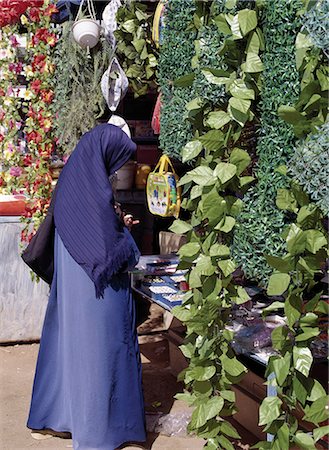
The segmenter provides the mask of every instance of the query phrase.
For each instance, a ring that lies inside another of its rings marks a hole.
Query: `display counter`
[[[271,333],[274,328],[284,323],[284,318],[277,315],[267,316],[265,323],[262,317],[262,310],[266,305],[263,301],[260,289],[251,287],[246,289],[252,300],[246,305],[240,305],[233,309],[233,320],[229,327],[233,331],[235,336],[232,345],[242,363],[248,368],[248,372],[239,384],[233,387],[236,394],[236,401],[239,412],[234,415],[234,419],[251,432],[259,439],[271,440],[271,435],[266,436],[258,425],[258,413],[260,404],[266,396],[276,396],[276,390],[270,383],[266,383],[265,373],[269,357],[276,352],[271,348]],[[171,314],[173,307],[181,304],[186,288],[185,271],[177,270],[178,260],[177,255],[151,255],[149,256],[142,256],[136,269],[131,275],[132,289],[136,296],[141,296],[149,301],[157,304],[164,309],[165,335],[169,343],[170,363],[172,372],[175,376],[189,364],[178,348],[184,341],[185,331],[184,325]],[[323,358],[316,358],[312,375],[324,385],[326,384],[327,366]],[[306,430],[311,429],[308,424],[303,424]]]

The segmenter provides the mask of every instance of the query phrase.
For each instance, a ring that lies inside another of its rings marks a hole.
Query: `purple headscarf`
[[[100,124],[82,137],[64,167],[57,184],[54,211],[55,226],[66,248],[76,262],[83,268],[95,285],[96,297],[102,297],[104,290],[109,284],[113,276],[125,267],[131,252],[131,248],[123,229],[123,225],[114,210],[114,199],[109,177],[129,160],[136,150],[136,146],[119,127],[108,124]]]

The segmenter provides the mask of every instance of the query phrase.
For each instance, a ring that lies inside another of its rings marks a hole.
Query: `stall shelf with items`
[[[270,434],[266,435],[258,425],[258,416],[259,406],[266,396],[276,396],[276,388],[269,383],[271,376],[265,376],[269,357],[275,353],[272,347],[271,338],[271,333],[273,329],[285,323],[284,317],[277,314],[267,316],[265,322],[262,318],[262,313],[269,301],[260,288],[253,286],[246,289],[251,299],[248,304],[238,305],[233,312],[231,323],[229,329],[233,331],[235,336],[232,345],[241,362],[248,368],[248,372],[238,385],[233,386],[237,401],[238,412],[234,416],[234,420],[247,429],[257,438],[269,441],[273,438]],[[174,307],[181,304],[184,294],[188,288],[185,278],[186,271],[177,269],[179,260],[176,254],[169,255],[156,255],[142,256],[138,265],[131,275],[132,289],[137,299],[141,297],[151,303],[155,303],[164,309],[165,323],[165,329],[160,333],[168,340],[169,346],[170,367],[173,374],[177,376],[179,372],[187,367],[188,363],[178,346],[183,345],[186,329],[184,325],[171,313]],[[318,347],[312,349],[315,361],[310,375],[321,383],[325,387],[327,368],[325,355],[327,348],[324,341]],[[312,431],[310,425],[302,421],[301,414],[298,419],[302,428],[308,431]]]

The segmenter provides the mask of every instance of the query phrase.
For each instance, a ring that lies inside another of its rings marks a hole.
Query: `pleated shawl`
[[[109,285],[114,275],[124,268],[131,253],[131,248],[123,230],[123,224],[114,211],[114,199],[109,177],[129,160],[136,150],[136,146],[120,128],[106,123],[97,126],[81,138],[62,171],[57,184],[54,211],[54,219],[56,228],[66,248],[73,258],[85,271],[95,285],[97,299],[103,296],[104,289]]]

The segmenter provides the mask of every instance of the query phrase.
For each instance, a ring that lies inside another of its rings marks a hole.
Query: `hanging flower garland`
[[[20,193],[23,187],[22,182],[24,169],[22,167],[22,157],[25,147],[24,142],[21,138],[21,130],[22,124],[20,110],[22,102],[21,95],[21,90],[19,87],[19,81],[23,68],[23,63],[19,60],[18,51],[19,43],[17,39],[18,25],[4,27],[1,31],[0,48],[0,71],[1,75],[0,96],[0,149],[1,153],[0,182],[0,192],[9,193]]]
[[[52,179],[50,169],[51,157],[54,151],[53,118],[53,100],[54,96],[53,85],[53,76],[55,68],[53,61],[53,54],[57,39],[57,34],[51,23],[51,15],[57,11],[55,5],[49,0],[45,0],[42,6],[29,8],[26,14],[22,16],[21,21],[28,29],[28,40],[27,47],[30,63],[25,68],[25,74],[27,81],[27,88],[25,94],[24,111],[27,116],[24,129],[28,151],[26,163],[26,179],[25,183],[26,193],[29,199],[26,207],[25,220],[27,225],[22,234],[22,240],[30,240],[34,231],[39,225],[48,209],[52,188]],[[31,232],[30,222],[34,228]]]
[[[50,170],[51,156],[54,150],[53,121],[53,75],[54,71],[53,54],[57,39],[56,31],[51,23],[51,17],[57,10],[52,0],[39,0],[16,2],[0,0],[0,24],[7,24],[1,30],[0,63],[1,76],[0,97],[0,149],[2,153],[2,164],[0,168],[0,192],[7,193],[23,193],[27,196],[26,209],[23,220],[27,224],[22,233],[22,241],[29,241],[42,220],[48,208],[52,187],[52,180]],[[20,20],[25,32],[21,40],[26,40],[26,51],[21,47],[18,41],[19,26],[16,20]]]

